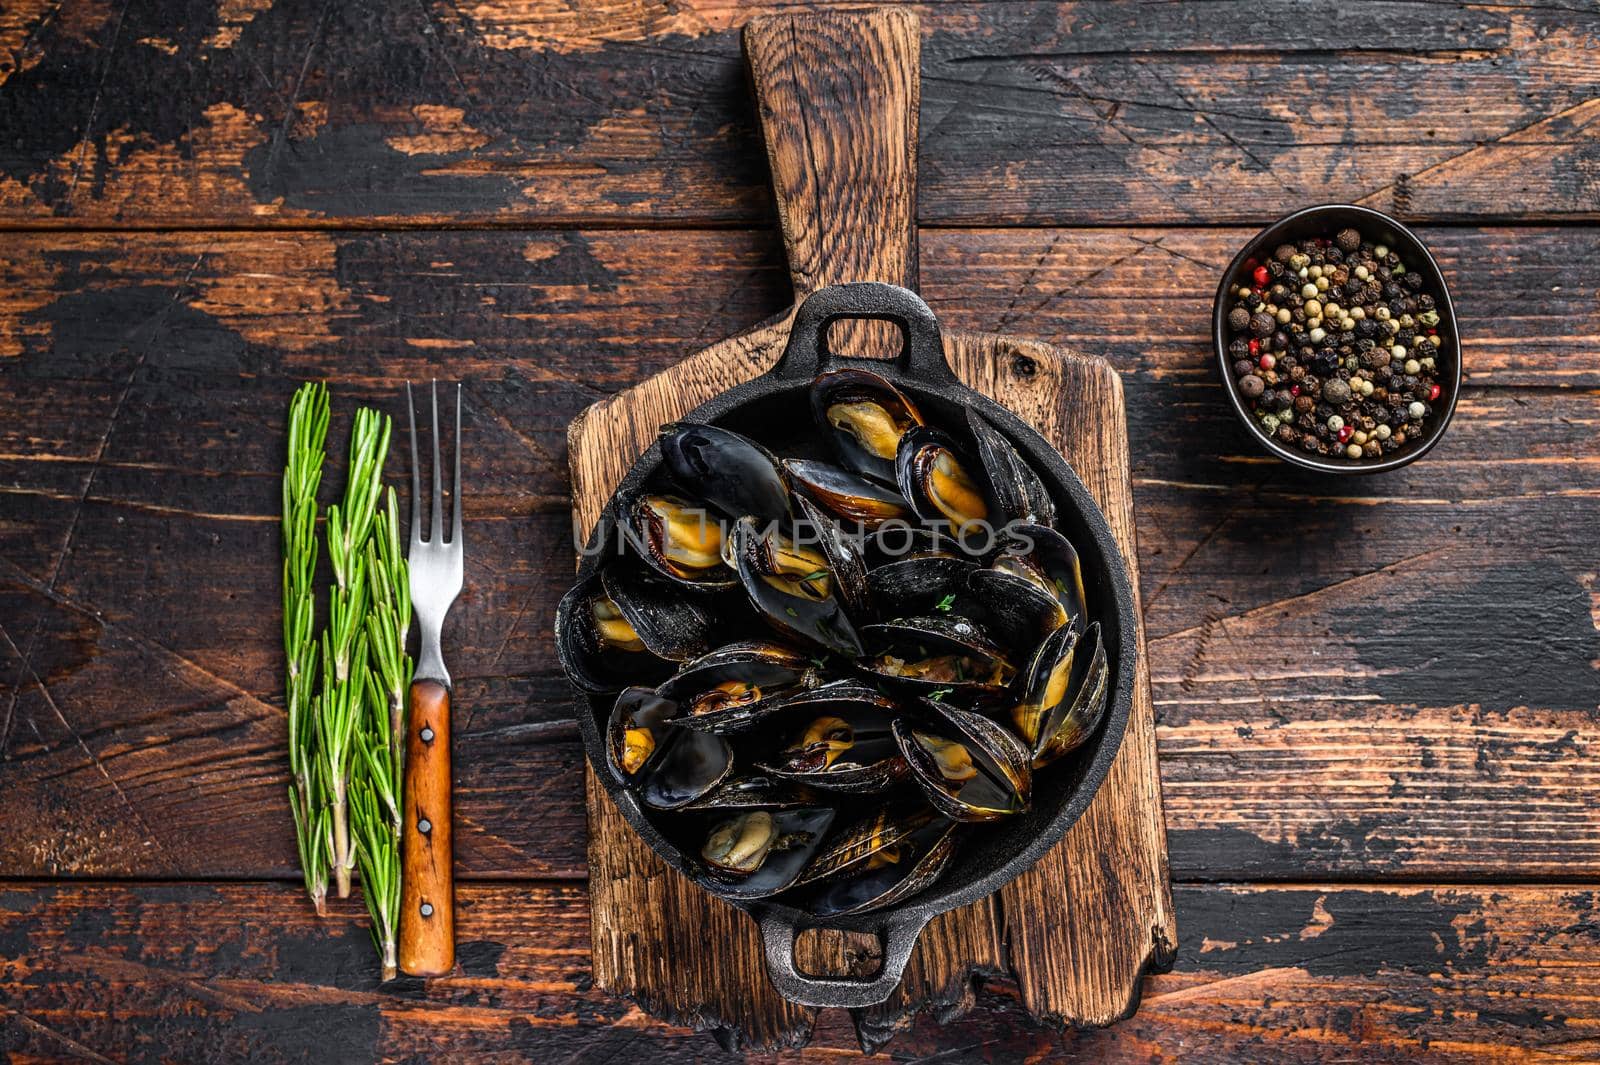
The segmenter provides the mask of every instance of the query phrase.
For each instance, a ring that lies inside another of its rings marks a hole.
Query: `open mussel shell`
[[[1056,517],[1055,504],[1039,475],[1004,434],[974,409],[968,408],[967,419],[998,515],[994,524],[1016,521],[1038,525],[1053,525]]]
[[[772,708],[810,683],[814,670],[808,657],[787,647],[767,642],[742,642],[720,648],[690,662],[660,685],[657,692],[682,706],[681,727],[720,734],[737,733],[754,727],[764,720]]]
[[[815,855],[836,813],[828,807],[803,807],[789,810],[752,809],[740,811],[711,825],[699,850],[714,892],[738,899],[763,898],[786,890]]]
[[[680,423],[664,427],[658,437],[664,466],[669,478],[687,497],[703,501],[732,520],[749,514],[772,522],[789,517],[789,487],[776,459],[767,449],[739,433],[713,425]]]
[[[1038,616],[1046,632],[1065,624],[1081,630],[1088,619],[1080,559],[1072,544],[1057,531],[1046,526],[1014,524],[1008,528],[999,552],[987,567],[969,575],[969,584],[984,602],[991,605],[1009,603]]]
[[[1019,699],[1010,714],[1017,732],[1032,751],[1032,765],[1040,767],[1076,749],[1092,734],[1105,709],[1109,670],[1099,622],[1092,623],[1081,635],[1072,625],[1062,625],[1041,644],[1020,681]]]
[[[992,540],[994,508],[983,480],[981,467],[960,449],[953,437],[938,428],[920,426],[909,431],[902,437],[896,459],[896,483],[917,516],[925,522],[936,523],[965,541],[975,535],[986,541]]]
[[[673,723],[679,712],[678,705],[647,688],[635,687],[624,690],[619,696],[607,721],[607,764],[616,778],[634,788],[645,804],[660,809],[677,809],[709,793],[727,777],[733,766],[732,749],[718,736],[679,728]]]
[[[894,733],[915,780],[935,810],[953,820],[969,822],[990,821],[1026,811],[1031,793],[1031,753],[1007,728],[981,715],[923,700],[926,720],[905,717],[895,720]]]
[[[759,768],[780,778],[824,790],[861,793],[886,790],[904,777],[907,767],[892,733],[892,724],[899,711],[896,704],[871,688],[849,681],[836,681],[786,701],[780,709],[781,719],[789,728],[784,746],[769,756]]]
[[[842,519],[854,522],[869,531],[892,519],[906,520],[913,513],[896,488],[875,481],[835,465],[815,460],[785,459],[780,465],[796,488],[828,512]]]
[[[787,534],[770,526],[758,529],[754,518],[744,518],[734,524],[729,545],[729,559],[755,611],[781,632],[822,649],[853,657],[861,653],[860,640],[835,590],[836,580],[825,555],[816,547],[798,546]]]
[[[831,573],[833,590],[847,611],[854,616],[862,617],[870,615],[872,609],[868,583],[868,574],[858,542],[842,530],[812,502],[797,494],[794,498],[797,519],[793,531],[796,544],[802,549],[814,545],[822,554]]]
[[[817,805],[815,794],[807,789],[771,774],[756,772],[740,776],[731,777],[707,794],[680,808],[684,812],[707,811],[730,811],[759,809],[784,810]]]
[[[873,654],[857,659],[857,666],[891,684],[926,694],[943,690],[977,696],[1002,694],[1012,682],[1016,670],[1003,649],[993,643],[972,620],[953,613],[903,618],[862,627],[861,634]]]
[[[616,561],[571,589],[558,606],[556,624],[558,652],[569,675],[587,691],[617,690],[631,683],[657,679],[670,671],[672,662],[688,659],[707,650],[713,619],[705,604],[683,596],[667,582],[647,577],[631,563]]]
[[[855,472],[887,484],[895,483],[896,454],[905,432],[924,423],[915,405],[888,380],[869,371],[857,369],[840,369],[819,375],[813,382],[810,395],[813,413],[819,427],[832,442],[842,464]]]
[[[815,917],[826,918],[859,914],[895,905],[930,887],[942,875],[956,849],[958,824],[927,811],[920,817],[899,818],[893,813],[884,810],[845,830],[807,868],[798,883],[818,885],[804,904]]]
[[[678,583],[701,590],[712,590],[735,587],[738,576],[724,564],[726,521],[717,512],[705,504],[664,492],[644,492],[624,502],[619,517],[629,547],[652,569]]]

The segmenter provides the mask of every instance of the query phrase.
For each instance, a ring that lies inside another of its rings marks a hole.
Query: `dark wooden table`
[[[20,0],[0,12],[0,849],[0,1058],[165,1061],[463,1059],[681,1062],[728,1058],[708,1036],[662,1025],[590,988],[580,748],[549,636],[556,595],[572,567],[564,427],[589,403],[786,304],[788,292],[736,36],[752,9],[724,3],[410,2]],[[943,3],[923,5],[922,288],[951,324],[1048,337],[1112,359],[1127,385],[1144,593],[1181,945],[1176,971],[1148,980],[1138,1015],[1110,1031],[1058,1034],[1024,1022],[1006,985],[981,987],[972,1013],[946,1026],[926,1017],[887,1047],[895,1057],[960,1060],[1579,1060],[1600,1056],[1600,723],[1600,305],[1600,18],[1592,5]],[[341,431],[358,401],[396,403],[399,382],[436,376],[466,381],[472,552],[455,627],[460,973],[381,986],[357,900],[318,922],[302,898],[288,823],[278,622],[277,499],[285,406],[295,382],[327,377]],[[1208,311],[1218,269],[1253,228],[1292,208],[1329,199],[1365,202],[1417,224],[1445,267],[1463,315],[1467,380],[1453,432],[1423,463],[1379,479],[1323,481],[1263,458],[1230,419],[1208,360]],[[848,1016],[825,1013],[802,1060],[829,1061],[856,1046]]]

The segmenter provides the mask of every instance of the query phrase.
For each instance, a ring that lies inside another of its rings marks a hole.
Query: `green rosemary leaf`
[[[325,384],[308,382],[296,391],[289,408],[287,457],[283,475],[281,532],[282,548],[283,632],[286,662],[285,699],[288,720],[291,806],[305,887],[319,915],[324,913],[330,860],[323,823],[328,800],[323,775],[316,769],[314,695],[318,655],[313,583],[318,556],[317,523],[317,495],[326,456],[326,437],[329,419],[329,398]]]

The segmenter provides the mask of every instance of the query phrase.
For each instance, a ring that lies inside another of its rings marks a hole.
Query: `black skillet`
[[[823,921],[778,900],[725,900],[749,913],[760,924],[770,976],[783,997],[806,1006],[861,1007],[884,1001],[895,989],[920,931],[935,916],[988,895],[1025,871],[1051,848],[1086,809],[1107,774],[1124,733],[1132,699],[1136,650],[1133,596],[1124,562],[1105,518],[1071,467],[1039,434],[999,404],[960,383],[946,360],[938,320],[913,291],[881,283],[858,283],[821,288],[800,305],[784,355],[768,373],[725,392],[691,412],[682,420],[717,424],[749,434],[782,455],[816,447],[807,389],[815,375],[842,366],[861,366],[883,375],[909,395],[931,422],[959,431],[968,408],[975,409],[1000,429],[1043,477],[1058,507],[1058,528],[1079,550],[1090,614],[1101,623],[1111,670],[1108,706],[1099,729],[1081,749],[1036,775],[1030,812],[982,827],[965,839],[950,869],[931,888],[901,904],[864,915]],[[605,697],[580,696],[578,717],[589,759],[621,813],[645,841],[675,870],[703,884],[698,858],[685,855],[648,820],[635,795],[607,770],[603,729],[611,701]],[[815,926],[875,933],[883,943],[881,970],[870,980],[806,976],[796,968],[793,943],[798,929]],[[902,350],[893,362],[837,356],[828,349],[828,327],[847,318],[892,322],[902,337]],[[644,485],[660,467],[660,446],[652,445],[618,486],[579,569],[580,580],[593,574],[601,558],[594,548],[615,517],[615,503]]]

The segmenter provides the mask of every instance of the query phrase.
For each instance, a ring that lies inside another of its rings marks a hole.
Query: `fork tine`
[[[451,537],[451,544],[460,544],[462,533],[463,490],[461,468],[461,425],[462,385],[458,381],[457,392],[456,417],[454,441],[455,454],[454,459],[454,475],[452,492],[453,498],[453,519]]]
[[[442,541],[443,531],[442,468],[440,456],[438,411],[437,406],[437,382],[435,378],[431,384],[432,402],[432,492],[430,504],[430,542],[437,544]]]
[[[417,439],[412,388],[408,380],[406,388],[410,451],[411,477],[410,539],[412,546],[421,542],[421,512],[420,481],[418,461]]]

